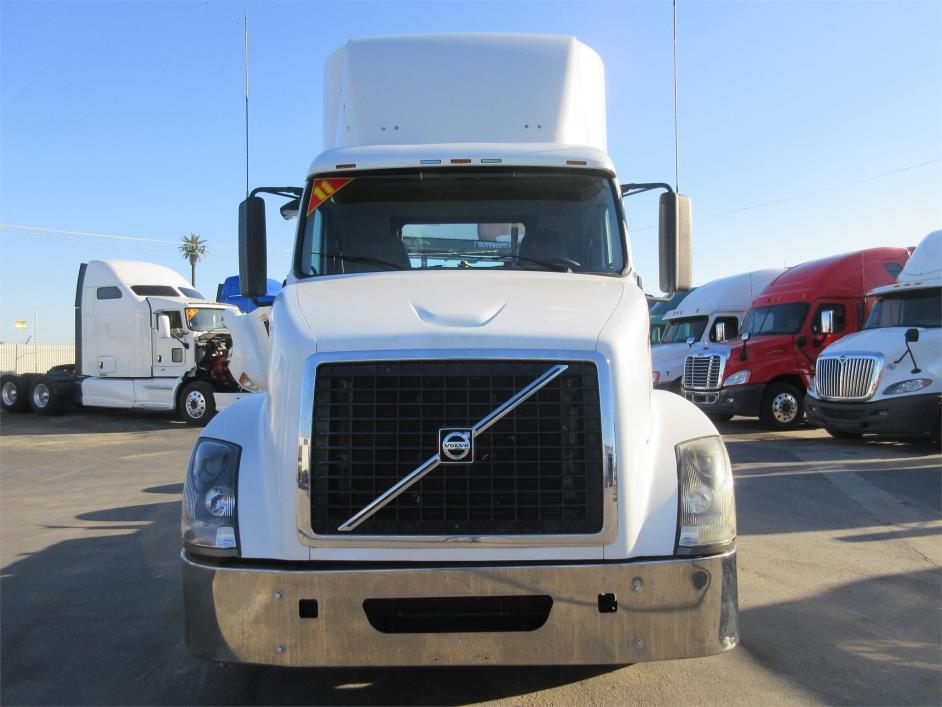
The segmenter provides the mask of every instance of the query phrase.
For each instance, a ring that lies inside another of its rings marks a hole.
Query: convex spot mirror
[[[280,207],[279,211],[285,220],[291,220],[298,217],[300,210],[300,198],[295,198]]]
[[[905,339],[907,343],[913,343],[918,342],[919,338],[919,330],[916,328],[909,328],[905,333]]]
[[[165,314],[159,314],[157,320],[157,324],[158,334],[160,339],[171,339],[171,329],[169,316]]]
[[[750,336],[750,332],[747,331],[742,334],[741,339],[744,342],[749,340],[751,335]]]

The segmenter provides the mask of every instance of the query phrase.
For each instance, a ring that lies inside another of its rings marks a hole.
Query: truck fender
[[[683,398],[665,390],[654,390],[652,398],[652,424],[650,442],[651,463],[644,466],[651,470],[652,476],[647,484],[633,484],[629,489],[628,507],[629,531],[631,530],[631,519],[641,519],[632,544],[635,549],[633,555],[641,552],[646,555],[673,555],[676,539],[678,515],[678,477],[676,445],[687,440],[720,434],[710,419],[696,406]],[[643,488],[648,490],[647,498],[643,497]],[[632,490],[636,497],[631,499]]]
[[[268,392],[264,392],[240,398],[222,410],[204,427],[200,436],[223,440],[238,445],[241,449],[237,497],[237,517],[240,553],[242,557],[266,558],[276,560],[309,560],[309,549],[298,541],[295,518],[297,486],[296,468],[282,469],[276,461],[282,457],[275,451],[268,448],[265,440],[269,439],[267,424],[270,419]],[[291,523],[286,523],[284,517],[286,511],[291,514]]]

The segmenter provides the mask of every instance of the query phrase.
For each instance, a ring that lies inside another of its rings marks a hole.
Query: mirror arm
[[[662,189],[673,194],[673,189],[668,183],[630,183],[620,185],[621,197],[631,196],[653,190],[658,189]]]
[[[253,197],[259,194],[269,194],[283,197],[289,199],[298,198],[303,195],[303,188],[295,187],[257,187],[251,191],[249,196]]]

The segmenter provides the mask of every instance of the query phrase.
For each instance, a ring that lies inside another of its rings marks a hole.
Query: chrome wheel
[[[38,409],[43,409],[49,406],[51,396],[51,392],[47,384],[40,382],[33,387],[32,396],[33,405]]]
[[[4,405],[11,408],[15,406],[18,398],[18,392],[16,384],[12,381],[8,381],[3,384],[0,394]]]
[[[773,419],[782,424],[788,424],[794,421],[799,411],[799,401],[793,394],[786,392],[782,392],[775,396],[771,404]]]
[[[207,404],[205,397],[202,392],[195,390],[186,395],[185,405],[188,415],[194,419],[199,419],[203,417],[206,412]]]

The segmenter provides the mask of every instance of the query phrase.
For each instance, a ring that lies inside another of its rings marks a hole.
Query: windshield
[[[800,329],[810,306],[806,303],[791,303],[754,308],[750,311],[745,320],[740,335],[748,332],[751,336],[771,334],[796,334]]]
[[[399,270],[473,269],[570,271],[613,275],[622,273],[626,265],[616,194],[610,177],[590,172],[556,172],[531,170],[495,171],[460,170],[370,175],[362,175],[349,179],[316,179],[309,185],[297,265],[300,274],[309,276]]]
[[[185,312],[187,321],[188,328],[192,331],[208,331],[222,329],[226,328],[223,322],[223,316],[224,310],[220,309],[200,308],[186,308]]]
[[[889,295],[879,299],[871,311],[864,328],[871,329],[889,327],[916,327],[937,328],[942,326],[942,288],[931,288]]]
[[[686,342],[688,338],[692,337],[699,342],[708,321],[708,316],[699,316],[694,317],[682,318],[669,321],[660,341],[661,344]]]

